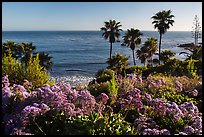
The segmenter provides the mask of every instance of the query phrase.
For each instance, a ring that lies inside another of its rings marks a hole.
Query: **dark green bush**
[[[120,53],[116,53],[111,59],[109,58],[107,62],[108,66],[107,68],[110,69],[114,70],[116,74],[120,74],[125,72],[122,72],[125,70],[123,69],[129,66],[128,57],[127,59],[126,55],[121,55]]]
[[[139,76],[140,75],[142,75],[142,72],[146,70],[148,68],[144,66],[131,66],[133,67],[129,67],[125,70],[126,74],[133,74],[133,73]]]

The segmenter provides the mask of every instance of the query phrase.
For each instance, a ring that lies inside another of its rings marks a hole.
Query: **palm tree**
[[[144,46],[142,47],[136,51],[137,55],[137,59],[138,57],[141,61],[142,64],[143,62],[145,67],[146,65],[146,61],[148,57],[148,51],[147,47]]]
[[[160,63],[160,59],[161,43],[162,36],[170,27],[170,25],[173,26],[174,20],[172,19],[174,16],[175,15],[171,15],[172,10],[171,12],[171,10],[166,10],[168,11],[162,10],[164,11],[161,11],[157,13],[153,16],[151,17],[154,21],[151,23],[154,24],[154,28],[156,29],[157,27],[160,36],[159,47],[159,65]]]
[[[186,54],[187,56],[186,60],[189,60],[191,57],[193,59],[202,61],[202,46],[193,46],[195,47],[186,48],[184,49],[189,51],[192,53],[186,52],[180,52],[179,55],[182,54]]]
[[[111,60],[112,50],[112,43],[116,43],[115,42],[117,38],[117,41],[120,35],[120,31],[122,31],[122,29],[118,28],[122,26],[120,23],[121,22],[117,22],[114,20],[109,20],[109,22],[105,21],[107,22],[103,22],[105,23],[105,26],[101,28],[101,31],[104,31],[102,35],[105,39],[109,39],[110,45],[110,58]]]
[[[131,48],[131,49],[133,53],[133,59],[134,65],[136,65],[135,56],[135,47],[140,44],[141,44],[141,37],[139,37],[143,34],[140,32],[140,30],[132,28],[131,29],[131,30],[128,29],[126,34],[125,35],[124,37],[123,35],[123,45],[126,45]]]
[[[144,47],[148,48],[147,49],[148,53],[148,57],[150,60],[152,65],[153,63],[153,59],[152,58],[154,53],[158,50],[157,43],[157,39],[156,39],[152,37],[150,38],[148,38],[146,42],[145,40]]]

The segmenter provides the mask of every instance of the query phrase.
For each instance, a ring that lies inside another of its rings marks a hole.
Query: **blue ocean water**
[[[6,42],[8,40],[12,40],[17,43],[22,42],[32,42],[35,47],[36,45],[36,51],[43,51],[53,57],[52,60],[54,65],[50,72],[52,77],[62,80],[73,82],[84,80],[85,82],[91,80],[95,76],[96,72],[100,69],[106,68],[107,64],[106,63],[109,53],[110,46],[108,41],[103,39],[101,31],[2,31],[2,42]],[[169,31],[162,37],[162,50],[169,49],[176,53],[176,58],[183,60],[186,57],[178,54],[182,51],[186,51],[182,48],[178,47],[177,48],[178,44],[190,43],[194,41],[191,32],[181,31]],[[113,44],[113,55],[117,52],[124,54],[128,56],[130,65],[134,64],[132,63],[132,52],[130,48],[121,46],[123,36],[125,32],[122,32],[119,40],[121,41]],[[148,37],[154,37],[159,39],[159,35],[157,31],[142,31],[143,34],[142,39],[142,44]],[[140,60],[136,59],[136,64],[141,65]]]

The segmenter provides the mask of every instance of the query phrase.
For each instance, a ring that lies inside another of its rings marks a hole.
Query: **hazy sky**
[[[4,31],[9,30],[99,30],[104,25],[104,21],[107,21],[111,19],[114,19],[121,22],[123,30],[129,29],[133,27],[142,30],[154,30],[151,17],[159,11],[164,10],[172,10],[172,14],[176,17],[174,19],[175,21],[174,26],[170,28],[170,31],[192,31],[193,22],[195,15],[198,15],[199,20],[202,25],[202,2],[2,2],[2,28]]]

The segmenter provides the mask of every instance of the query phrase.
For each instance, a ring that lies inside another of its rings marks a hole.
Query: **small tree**
[[[127,55],[121,55],[120,53],[116,53],[113,57],[112,55],[112,58],[109,58],[106,63],[108,64],[108,67],[106,68],[110,69],[115,70],[116,73],[121,73],[124,68],[128,67],[129,63],[128,61],[128,57],[125,56]]]
[[[193,37],[192,35],[193,39],[194,37],[195,43],[193,44],[198,45],[198,38],[201,38],[201,33],[200,32],[201,28],[199,20],[200,19],[196,16],[198,15],[195,15],[194,22],[193,21],[194,26],[191,28],[193,29],[192,33]]]

